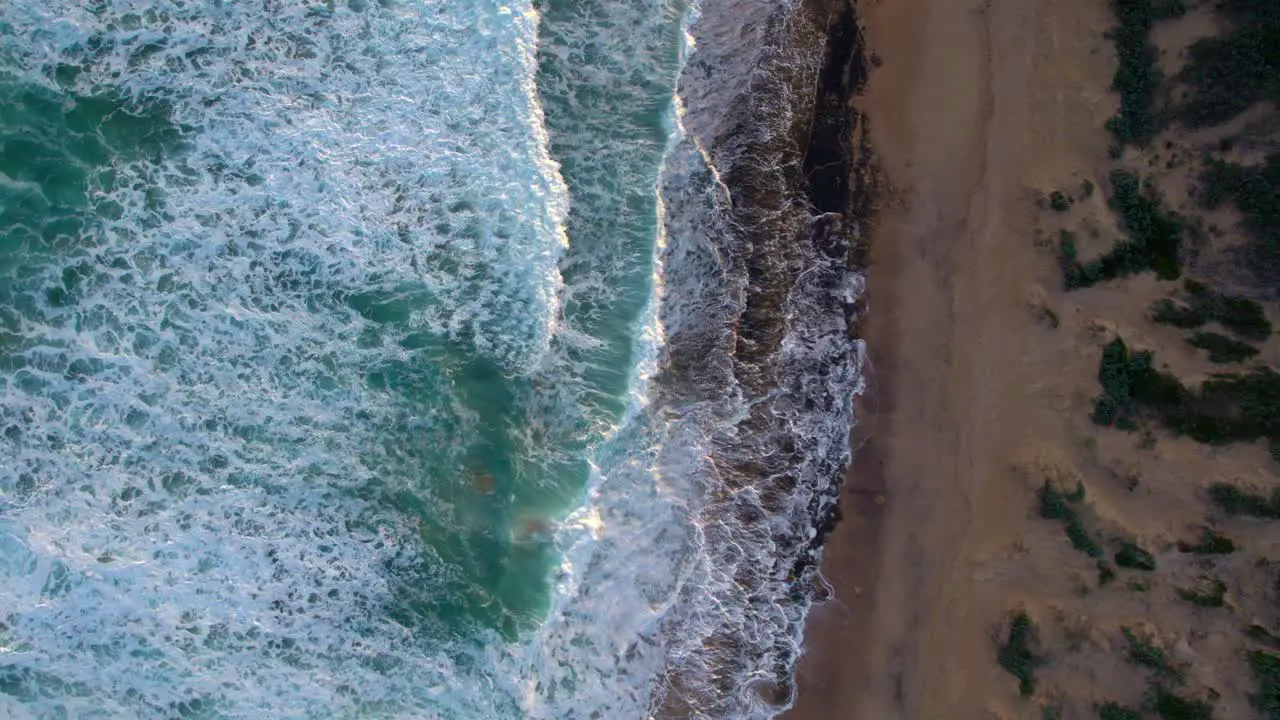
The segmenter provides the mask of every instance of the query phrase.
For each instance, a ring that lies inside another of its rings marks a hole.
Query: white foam
[[[663,172],[661,260],[611,247],[565,260],[567,205],[534,89],[536,17],[528,3],[388,2],[368,13],[312,2],[190,4],[160,0],[19,0],[0,12],[19,28],[26,79],[53,86],[46,70],[70,54],[89,63],[80,91],[123,86],[140,99],[166,98],[186,131],[184,159],[118,168],[131,182],[111,197],[126,209],[86,251],[106,271],[83,283],[74,309],[43,308],[23,320],[28,368],[0,387],[0,420],[24,433],[0,479],[0,609],[0,666],[50,671],[68,685],[31,706],[89,717],[165,717],[180,703],[207,696],[222,717],[438,717],[621,718],[646,716],[667,673],[715,662],[703,643],[717,634],[755,631],[752,653],[793,642],[798,614],[774,582],[766,610],[748,608],[733,584],[736,569],[776,562],[770,535],[715,523],[724,480],[713,456],[742,439],[741,453],[770,453],[769,438],[751,438],[739,424],[759,398],[742,397],[723,346],[742,307],[745,282],[726,211],[732,205],[713,156],[726,123],[708,107],[737,98],[762,60],[741,29],[771,16],[759,2],[728,28],[684,29],[696,9],[676,2],[600,3],[543,51],[584,67],[597,95],[579,94],[581,79],[544,78],[543,93],[565,102],[565,134],[595,137],[607,131],[598,106],[645,87],[672,135]],[[416,635],[385,617],[399,578],[447,586],[459,578],[416,539],[416,528],[362,499],[366,484],[409,481],[424,456],[399,451],[424,445],[462,478],[467,437],[483,420],[450,393],[447,373],[423,366],[399,342],[413,329],[472,346],[507,372],[532,378],[517,476],[533,483],[571,462],[587,460],[592,470],[582,505],[560,524],[554,544],[563,557],[547,621],[512,645],[492,635],[481,649],[422,630]],[[634,320],[639,340],[629,375],[629,405],[620,417],[589,381],[606,344],[563,308],[581,298],[618,298],[615,282],[639,267],[658,293]],[[794,322],[781,362],[795,369],[777,407],[815,393],[843,402],[856,388],[856,360],[798,320],[828,317],[799,286],[787,308]],[[848,416],[793,408],[782,424],[813,451],[793,508],[768,526],[801,533],[830,462],[840,462]],[[562,142],[560,150],[609,192],[616,178],[653,177],[645,142],[612,147]],[[412,373],[439,395],[411,404],[359,381],[367,370],[383,367]],[[760,670],[786,653],[755,654],[725,703],[740,717],[768,717],[778,709],[751,703]],[[701,99],[680,116],[668,83],[696,35],[711,72],[701,85],[686,71],[684,97]],[[670,347],[704,349],[702,375],[676,388],[658,376]],[[395,331],[343,308],[361,292],[407,318]],[[169,42],[156,53],[136,52],[154,37],[124,17],[151,10]],[[86,48],[94,35],[115,38],[96,52]],[[162,202],[147,193],[156,186],[173,189]],[[807,375],[824,362],[838,372]]]
[[[141,103],[167,102],[186,146],[163,162],[121,162],[115,190],[92,198],[124,207],[78,250],[96,271],[80,281],[71,306],[46,303],[42,288],[61,283],[62,264],[27,282],[18,369],[0,383],[0,425],[11,429],[0,465],[0,530],[11,559],[0,567],[0,667],[41,696],[23,700],[38,717],[62,711],[82,717],[167,717],[202,697],[215,717],[497,717],[512,713],[509,697],[493,688],[492,666],[458,668],[454,659],[475,651],[442,632],[418,636],[386,617],[399,581],[454,583],[453,571],[417,540],[417,528],[363,499],[362,487],[415,483],[415,466],[394,450],[429,442],[441,463],[458,467],[476,418],[459,407],[444,373],[420,368],[426,398],[406,398],[364,382],[371,369],[414,369],[416,354],[398,344],[410,332],[427,331],[469,347],[514,375],[539,366],[556,330],[567,196],[550,156],[534,85],[537,18],[529,3],[392,3],[363,12],[317,3],[182,3],[163,0],[19,0],[4,7],[6,57],[21,57],[23,81],[47,85],[57,63],[83,64],[75,89],[86,95],[122,90]],[[363,293],[378,310],[405,315],[393,330],[353,310]]]

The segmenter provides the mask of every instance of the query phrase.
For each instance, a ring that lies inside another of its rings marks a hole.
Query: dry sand
[[[1112,166],[1104,124],[1118,102],[1108,89],[1116,58],[1104,34],[1114,21],[1106,0],[869,0],[858,5],[870,49],[881,62],[860,102],[892,191],[875,227],[869,276],[869,394],[861,402],[855,459],[842,499],[844,517],[826,546],[822,570],[834,589],[834,600],[813,609],[792,720],[951,720],[1041,717],[1042,708],[1055,708],[1064,720],[1095,717],[1094,704],[1108,699],[1138,706],[1150,687],[1150,674],[1126,661],[1122,626],[1152,635],[1189,674],[1184,693],[1197,698],[1217,693],[1216,718],[1253,717],[1246,696],[1253,688],[1241,654],[1240,624],[1273,616],[1269,574],[1257,563],[1277,556],[1277,534],[1260,523],[1217,517],[1205,501],[1204,486],[1218,478],[1266,487],[1277,479],[1262,444],[1212,449],[1158,432],[1147,440],[1089,423],[1100,349],[1116,332],[1151,349],[1183,377],[1214,370],[1185,345],[1177,330],[1149,323],[1143,313],[1176,285],[1145,276],[1064,294],[1049,237],[1068,226],[1080,232],[1084,257],[1103,250],[1120,234],[1100,192],[1084,197],[1085,178],[1102,188]],[[1036,516],[1036,491],[1046,478],[1088,486],[1088,523],[1101,538],[1134,540],[1156,553],[1162,579],[1151,581],[1122,569],[1119,580],[1100,588],[1093,561],[1072,549],[1059,526]],[[1025,610],[1039,626],[1046,660],[1034,698],[1019,697],[1017,682],[996,663],[996,648],[1014,610]],[[1193,540],[1205,523],[1245,538],[1253,554],[1211,561],[1176,552],[1177,539]],[[1181,601],[1175,592],[1210,571],[1231,583],[1229,608],[1216,612]],[[1079,201],[1065,217],[1038,207],[1036,201],[1054,187],[1073,191]],[[1194,15],[1166,33],[1176,45],[1203,35],[1209,20]],[[1141,154],[1124,161],[1145,166],[1156,161]],[[1263,355],[1275,361],[1274,340]]]

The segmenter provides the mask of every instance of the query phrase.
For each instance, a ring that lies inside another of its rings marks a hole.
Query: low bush
[[[1216,608],[1225,606],[1225,598],[1228,587],[1226,583],[1216,578],[1206,579],[1201,588],[1191,589],[1181,588],[1177,589],[1177,593],[1181,598],[1198,606],[1206,608]]]
[[[1162,678],[1181,683],[1183,679],[1181,672],[1174,667],[1165,651],[1151,639],[1140,637],[1129,628],[1120,628],[1128,644],[1127,660],[1132,663],[1152,670],[1159,674]]]
[[[1133,543],[1125,542],[1116,553],[1114,559],[1117,566],[1130,569],[1149,571],[1154,571],[1156,567],[1155,559],[1150,553]]]
[[[1026,612],[1019,612],[1012,618],[1006,643],[998,649],[997,658],[999,665],[1019,681],[1019,693],[1024,696],[1030,696],[1034,694],[1036,687],[1035,668],[1042,663],[1042,659],[1037,656],[1032,648],[1037,639],[1037,630]]]
[[[1156,687],[1154,694],[1154,709],[1157,715],[1163,720],[1212,720],[1213,714],[1213,706],[1209,703],[1202,701],[1179,696],[1162,687]]]
[[[1233,203],[1243,216],[1243,228],[1250,240],[1246,255],[1249,266],[1261,280],[1270,283],[1280,279],[1280,182],[1280,152],[1272,152],[1260,165],[1244,166],[1217,159],[1210,159],[1198,178],[1197,196],[1201,204],[1212,209],[1227,201]],[[1280,63],[1280,52],[1276,59]],[[1280,42],[1280,33],[1276,39]]]
[[[1261,342],[1269,338],[1272,333],[1272,326],[1261,305],[1247,298],[1220,293],[1195,280],[1188,279],[1184,283],[1184,287],[1194,308],[1209,319],[1217,321],[1237,336],[1250,340]]]
[[[1280,374],[1268,367],[1259,367],[1245,373],[1215,374],[1203,382],[1195,393],[1187,388],[1172,374],[1154,369],[1152,353],[1146,352],[1130,352],[1122,339],[1118,338],[1105,347],[1100,362],[1098,378],[1105,395],[1095,403],[1094,420],[1103,424],[1110,418],[1118,427],[1123,422],[1132,425],[1144,414],[1154,417],[1170,429],[1206,444],[1219,444],[1263,438],[1280,439]]]
[[[1140,711],[1114,702],[1106,702],[1096,707],[1099,720],[1142,720],[1142,715]]]
[[[1117,169],[1111,176],[1113,192],[1108,204],[1119,216],[1128,238],[1117,242],[1110,251],[1086,263],[1080,263],[1074,244],[1061,243],[1059,256],[1067,289],[1083,288],[1105,281],[1153,270],[1160,279],[1173,280],[1181,276],[1181,261],[1180,257],[1183,223],[1176,214],[1165,212],[1153,184],[1141,182],[1137,174]]]
[[[1190,346],[1208,351],[1208,358],[1211,362],[1220,364],[1231,363],[1238,363],[1256,356],[1260,352],[1257,348],[1248,344],[1217,333],[1207,332],[1199,332],[1191,336],[1187,341]]]
[[[1280,720],[1280,656],[1264,651],[1253,650],[1249,654],[1249,664],[1258,686],[1258,691],[1250,696],[1251,704],[1268,720]]]
[[[1268,519],[1280,519],[1280,488],[1274,491],[1270,498],[1244,490],[1225,482],[1216,482],[1209,487],[1208,493],[1211,500],[1229,515],[1242,515]]]
[[[1157,95],[1163,76],[1157,64],[1157,51],[1150,39],[1151,28],[1158,17],[1156,5],[1150,0],[1112,0],[1112,8],[1119,24],[1110,34],[1119,60],[1110,88],[1120,96],[1119,112],[1107,122],[1107,127],[1114,135],[1118,144],[1145,145],[1158,131],[1162,123],[1158,116],[1156,107]]]
[[[1229,120],[1260,101],[1280,99],[1280,56],[1274,49],[1280,46],[1280,5],[1264,0],[1223,0],[1215,4],[1228,22],[1228,32],[1197,41],[1190,49],[1188,60],[1177,77],[1189,88],[1187,98],[1177,110],[1180,120],[1194,127],[1207,127]]]
[[[1167,298],[1156,302],[1151,307],[1149,313],[1151,319],[1155,322],[1185,329],[1197,328],[1207,323],[1210,319],[1203,309],[1179,304]]]
[[[1103,556],[1102,548],[1090,536],[1077,512],[1072,505],[1081,501],[1084,497],[1084,486],[1079,482],[1074,492],[1064,494],[1047,481],[1041,487],[1039,494],[1041,518],[1061,521],[1064,525],[1064,530],[1073,548],[1091,558],[1098,559]]]
[[[1235,543],[1229,538],[1209,528],[1204,528],[1199,543],[1193,545],[1179,540],[1177,546],[1179,551],[1184,553],[1205,554],[1231,554],[1237,549]]]

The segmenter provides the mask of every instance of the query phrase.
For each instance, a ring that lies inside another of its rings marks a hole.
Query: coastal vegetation
[[[1163,123],[1162,113],[1157,109],[1157,96],[1164,78],[1157,65],[1158,51],[1151,41],[1151,30],[1156,21],[1181,14],[1185,9],[1181,2],[1154,2],[1150,0],[1112,0],[1111,5],[1119,24],[1111,31],[1111,38],[1115,46],[1118,62],[1112,81],[1111,89],[1119,96],[1120,106],[1117,114],[1108,121],[1107,127],[1114,136],[1118,145],[1144,145],[1157,133]]]
[[[1231,484],[1223,482],[1215,482],[1209,487],[1208,492],[1211,501],[1229,515],[1242,515],[1265,519],[1280,519],[1280,487],[1273,491],[1270,497],[1239,488]]]
[[[997,656],[1000,666],[1018,680],[1019,693],[1024,696],[1030,696],[1034,694],[1037,685],[1035,670],[1043,661],[1033,649],[1038,637],[1037,629],[1026,612],[1018,612],[1011,619],[1006,640],[999,650]]]
[[[1268,720],[1280,720],[1280,655],[1260,650],[1254,650],[1249,653],[1249,665],[1258,687],[1257,692],[1249,698],[1254,707]]]
[[[1149,417],[1175,433],[1186,435],[1201,443],[1220,444],[1264,438],[1280,439],[1280,374],[1269,367],[1255,367],[1246,372],[1213,374],[1194,389],[1188,387],[1172,374],[1154,367],[1153,353],[1149,351],[1131,351],[1121,337],[1117,337],[1103,349],[1097,376],[1104,393],[1095,400],[1092,418],[1097,424],[1129,430],[1136,429],[1140,420]]]
[[[1179,552],[1206,555],[1214,555],[1231,554],[1237,550],[1236,544],[1228,537],[1210,528],[1204,528],[1198,543],[1192,544],[1180,541],[1177,545]]]
[[[1179,597],[1195,605],[1206,608],[1219,608],[1225,606],[1225,598],[1228,587],[1226,583],[1217,577],[1203,577],[1198,580],[1196,586],[1188,588],[1178,588],[1177,593]]]
[[[1097,712],[1099,720],[1142,720],[1142,714],[1139,710],[1110,701],[1097,706]]]
[[[1176,79],[1191,91],[1177,111],[1178,119],[1194,128],[1211,127],[1233,119],[1260,102],[1280,100],[1280,57],[1274,50],[1280,46],[1280,5],[1264,0],[1224,0],[1217,4],[1219,15],[1229,26],[1228,32],[1196,41],[1189,49],[1189,59]]]
[[[1167,298],[1154,302],[1147,314],[1153,322],[1183,329],[1198,329],[1214,321],[1236,336],[1256,342],[1264,342],[1272,333],[1272,326],[1260,304],[1247,298],[1215,292],[1199,282],[1187,280],[1184,285],[1187,302],[1183,303]],[[1209,360],[1217,363],[1240,362],[1256,356],[1259,352],[1255,346],[1219,333],[1202,331],[1187,337],[1189,345],[1209,351]]]
[[[1085,493],[1083,484],[1078,484],[1074,492],[1062,493],[1047,480],[1040,490],[1040,503],[1039,508],[1040,516],[1045,519],[1061,521],[1066,535],[1073,548],[1091,558],[1096,560],[1103,557],[1102,549],[1086,530],[1079,514],[1074,506],[1082,501]]]
[[[1183,683],[1183,675],[1172,663],[1165,650],[1156,643],[1153,638],[1140,636],[1130,628],[1122,626],[1121,631],[1127,643],[1127,660],[1136,665],[1155,671],[1161,677],[1179,683]]]
[[[1186,339],[1189,345],[1207,351],[1209,360],[1214,363],[1239,363],[1255,356],[1260,352],[1256,347],[1221,334],[1210,332],[1199,332]]]
[[[1189,298],[1191,307],[1204,316],[1207,321],[1215,321],[1239,337],[1254,341],[1265,341],[1272,333],[1272,326],[1262,306],[1257,302],[1248,298],[1216,291],[1201,282],[1189,279],[1183,283],[1184,290]]]
[[[1212,720],[1213,714],[1213,705],[1207,702],[1178,695],[1161,686],[1156,686],[1153,693],[1155,713],[1163,720]]]
[[[1064,286],[1069,290],[1089,287],[1102,282],[1150,271],[1163,280],[1177,280],[1182,272],[1180,254],[1184,222],[1176,214],[1166,211],[1153,181],[1142,181],[1137,173],[1117,168],[1111,175],[1111,195],[1108,202],[1128,236],[1114,244],[1109,251],[1092,260],[1082,262],[1079,258],[1074,236],[1065,231],[1060,235],[1059,259],[1064,275]]]
[[[1155,571],[1156,563],[1153,555],[1132,542],[1123,542],[1120,550],[1116,552],[1114,559],[1116,565],[1123,568],[1150,571]]]
[[[1241,226],[1250,241],[1243,255],[1247,265],[1262,282],[1273,285],[1280,281],[1280,152],[1272,152],[1260,163],[1253,165],[1238,164],[1219,158],[1208,158],[1198,178],[1198,202],[1206,209],[1215,209],[1227,203],[1234,205],[1242,217]]]
[[[1070,147],[1052,176],[1036,177],[1034,239],[1045,260],[1041,287],[1059,284],[1060,291],[1035,292],[1032,309],[1054,307],[1053,336],[1065,348],[1068,334],[1095,340],[1096,388],[1087,407],[1063,399],[1102,430],[1074,425],[1066,458],[1058,446],[1028,462],[1026,491],[1036,504],[1035,517],[1055,523],[1076,553],[1053,598],[1054,614],[1029,608],[1047,626],[1035,662],[1016,667],[1053,666],[1030,691],[1044,716],[1085,717],[1092,711],[1100,720],[1210,720],[1250,704],[1260,717],[1280,720],[1280,627],[1270,622],[1280,581],[1259,535],[1280,519],[1280,483],[1257,475],[1280,470],[1280,357],[1273,320],[1280,293],[1280,55],[1280,3],[1257,0],[1106,0],[1116,20],[1104,39],[1117,50],[1110,78],[1116,109],[1088,147],[1110,146],[1107,154],[1080,158],[1083,145]],[[1141,672],[1142,682],[1086,700],[1056,682],[1060,673],[1071,672],[1090,655],[1107,654]],[[1205,662],[1222,662],[1216,673],[1252,674],[1256,690],[1249,696],[1201,671]],[[1012,674],[1014,631],[998,649],[1000,665]],[[1079,641],[1086,614],[1095,639],[1117,632],[1123,642]],[[1232,650],[1208,660],[1207,632]],[[1139,625],[1129,613],[1135,601],[1151,612]],[[1097,567],[1097,584],[1082,579],[1089,566]]]

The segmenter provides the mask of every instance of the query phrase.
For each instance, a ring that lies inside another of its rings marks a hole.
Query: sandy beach
[[[1046,478],[1082,479],[1102,536],[1145,542],[1179,578],[1205,571],[1174,551],[1172,543],[1224,518],[1207,516],[1202,488],[1213,477],[1274,483],[1274,470],[1259,445],[1212,449],[1164,434],[1141,445],[1129,434],[1095,428],[1088,420],[1102,344],[1118,333],[1141,339],[1177,369],[1195,374],[1213,369],[1163,329],[1152,329],[1143,312],[1167,287],[1143,275],[1066,295],[1052,252],[1041,238],[1059,231],[1038,200],[1054,187],[1087,187],[1070,216],[1106,241],[1113,228],[1104,200],[1091,192],[1109,173],[1106,124],[1118,101],[1108,92],[1116,56],[1105,32],[1115,22],[1106,0],[1061,3],[1003,0],[871,0],[857,4],[869,51],[879,64],[857,106],[866,116],[888,187],[873,233],[868,282],[870,314],[862,330],[870,351],[869,392],[859,403],[854,460],[841,500],[844,517],[825,548],[822,568],[835,597],[810,613],[792,720],[950,720],[1041,717],[1092,718],[1098,702],[1115,699],[1136,705],[1150,695],[1143,675],[1123,659],[1125,628],[1144,627],[1192,670],[1197,692],[1214,700],[1218,718],[1249,717],[1247,672],[1237,643],[1240,622],[1178,602],[1173,589],[1132,592],[1138,580],[1098,586],[1089,560],[1074,552],[1058,528],[1036,516],[1037,491]],[[1042,626],[1044,679],[1033,700],[1019,696],[1018,682],[996,662],[996,652],[1013,610],[1024,610]],[[1238,595],[1235,612],[1245,615],[1263,592],[1250,593],[1250,572],[1240,562],[1216,567]],[[1274,533],[1240,524],[1264,554],[1276,550]],[[1185,43],[1199,31],[1194,16],[1166,34],[1169,43]]]
[[[1026,242],[1009,243],[1017,219],[1001,211],[1018,202],[1015,180],[1018,146],[1010,140],[1026,112],[1027,62],[1034,40],[1027,31],[1036,18],[1031,4],[906,0],[870,4],[863,10],[870,49],[884,60],[862,101],[880,159],[895,190],[875,229],[869,279],[870,315],[865,329],[872,369],[858,436],[863,438],[843,499],[846,515],[827,547],[824,564],[838,600],[816,609],[809,625],[810,649],[803,662],[795,718],[954,718],[973,686],[950,683],[945,670],[956,658],[928,657],[922,639],[975,655],[984,654],[988,631],[981,623],[958,625],[952,621],[971,612],[950,576],[977,521],[989,528],[1006,503],[984,503],[1001,450],[1038,421],[1033,407],[1011,416],[1025,381],[1030,319],[1025,310],[1025,269],[1035,260]],[[992,664],[989,682],[998,682],[999,669]]]

